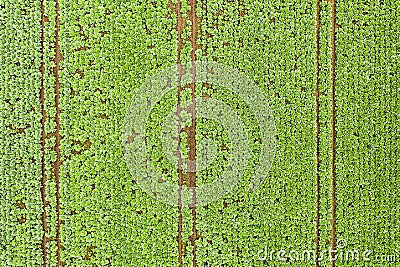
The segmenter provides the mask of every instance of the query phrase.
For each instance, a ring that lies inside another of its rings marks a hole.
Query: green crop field
[[[0,266],[20,267],[105,266],[322,266],[336,267],[359,266],[400,266],[400,2],[396,0],[357,1],[329,0],[293,1],[275,0],[121,0],[0,0]]]

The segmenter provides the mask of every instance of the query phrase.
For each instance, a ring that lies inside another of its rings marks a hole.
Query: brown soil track
[[[46,182],[45,159],[45,141],[46,137],[45,128],[46,115],[45,110],[45,97],[44,76],[45,72],[44,61],[44,51],[45,19],[44,14],[45,10],[44,5],[44,0],[41,0],[41,64],[40,68],[41,76],[41,90],[40,88],[41,114],[42,118],[41,119],[41,171],[42,175],[41,182],[41,190],[42,210],[42,214],[41,216],[43,233],[41,246],[43,257],[43,266],[46,267],[47,259],[46,239],[47,225],[46,218],[47,220],[46,209]]]
[[[176,27],[178,36],[177,64],[178,66],[178,75],[177,106],[178,128],[177,145],[178,167],[178,187],[179,185],[178,194],[178,234],[177,238],[178,246],[178,266],[181,267],[183,266],[183,259],[182,261],[183,253],[182,230],[183,219],[182,218],[182,187],[183,183],[182,168],[182,156],[180,151],[181,143],[181,138],[180,134],[182,130],[181,121],[181,93],[182,89],[181,82],[182,77],[181,54],[181,50],[183,45],[182,34],[183,21],[181,11],[181,0],[178,0],[176,7],[177,18],[178,18]]]
[[[192,95],[192,122],[190,134],[188,134],[189,156],[189,161],[196,163],[196,141],[195,137],[196,133],[196,86],[195,82],[196,80],[196,68],[195,64],[196,58],[195,50],[196,52],[197,28],[197,17],[196,13],[197,1],[195,0],[190,0],[191,14],[191,38],[190,38],[192,46],[191,56],[192,66],[191,70],[192,74],[192,81],[191,85]],[[196,226],[196,166],[194,166],[195,170],[188,174],[194,177],[191,179],[193,182],[192,188],[193,186],[192,208],[191,206],[193,223],[192,226],[192,234],[190,238],[191,243],[193,247],[192,254],[193,252],[193,266],[197,266],[196,251],[196,239],[198,238]]]
[[[178,48],[177,54],[178,73],[178,88],[177,92],[178,96],[177,110],[178,124],[178,145],[177,149],[178,163],[178,183],[179,187],[178,192],[178,235],[177,239],[178,245],[178,265],[183,266],[182,253],[183,248],[182,233],[182,188],[183,184],[182,161],[182,156],[180,151],[181,145],[181,139],[180,134],[182,130],[181,121],[181,94],[182,90],[181,81],[182,76],[181,55],[181,50],[183,45],[182,34],[184,20],[183,22],[181,11],[181,0],[178,0],[175,8],[177,15]],[[191,14],[190,19],[192,23],[190,40],[192,45],[191,58],[192,63],[191,71],[192,77],[191,90],[192,104],[191,102],[192,123],[188,130],[188,145],[189,149],[188,158],[189,162],[196,164],[196,142],[195,138],[196,126],[196,103],[195,94],[196,90],[195,85],[196,73],[195,64],[193,64],[196,60],[195,49],[196,49],[197,29],[196,4],[196,0],[190,0]],[[193,189],[193,194],[191,206],[193,223],[192,228],[192,234],[189,238],[193,247],[193,266],[197,266],[196,253],[196,244],[195,242],[197,238],[196,219],[196,170],[189,170],[186,176],[186,185]]]
[[[335,74],[336,58],[336,45],[335,41],[336,37],[336,0],[331,0],[332,9],[331,28],[331,83],[331,93],[332,115],[331,119],[332,135],[332,141],[331,145],[332,153],[332,163],[331,167],[332,175],[332,205],[331,234],[331,247],[332,251],[331,256],[334,257],[334,252],[336,249],[336,201],[336,114],[335,91]],[[335,261],[332,260],[332,267],[335,267]]]
[[[319,106],[319,92],[320,76],[319,78],[320,70],[319,56],[320,52],[320,33],[321,21],[320,17],[321,9],[321,5],[320,0],[316,0],[316,53],[315,57],[316,63],[316,84],[315,91],[316,125],[316,217],[315,226],[316,236],[315,241],[316,245],[315,250],[316,254],[315,263],[316,267],[319,267],[319,260],[318,262],[319,254],[320,232],[319,226],[320,227],[320,175],[320,151],[319,147],[320,141],[319,135],[320,131],[319,112],[320,107]]]
[[[55,56],[54,61],[55,65],[54,69],[55,83],[55,100],[56,114],[55,118],[56,126],[55,134],[56,142],[55,146],[56,158],[55,166],[56,192],[56,207],[57,227],[56,231],[57,253],[57,267],[61,267],[61,260],[60,249],[61,245],[60,232],[60,169],[61,161],[60,144],[61,140],[60,129],[60,109],[59,105],[60,91],[60,83],[59,78],[60,62],[62,58],[60,50],[59,40],[60,20],[60,15],[59,4],[58,0],[54,0],[55,2],[56,16],[55,20],[56,24],[55,31]]]

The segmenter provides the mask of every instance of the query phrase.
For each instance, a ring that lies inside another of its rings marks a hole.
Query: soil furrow
[[[45,141],[46,137],[45,126],[46,117],[45,108],[45,96],[44,77],[45,73],[44,60],[44,52],[45,26],[45,19],[44,14],[45,10],[44,5],[44,0],[42,0],[41,3],[41,64],[40,68],[41,76],[41,87],[40,91],[41,111],[41,148],[42,152],[41,157],[41,170],[42,174],[41,181],[41,190],[42,210],[42,214],[41,216],[43,233],[41,246],[43,257],[43,266],[46,267],[47,260],[46,237],[47,227],[46,202],[46,182],[45,159]]]
[[[62,56],[60,51],[59,38],[60,22],[60,18],[59,1],[55,0],[55,4],[56,16],[55,21],[56,25],[55,30],[55,54],[54,61],[55,65],[54,69],[55,83],[55,100],[56,114],[55,118],[56,126],[55,134],[56,142],[55,146],[56,158],[55,166],[54,166],[56,185],[56,207],[57,227],[56,231],[57,253],[57,267],[61,267],[61,260],[60,249],[61,245],[60,232],[60,169],[61,161],[60,144],[61,140],[60,127],[60,109],[59,105],[60,95],[60,84],[59,77],[60,63]]]
[[[332,153],[332,163],[331,167],[332,177],[332,204],[331,235],[331,249],[332,267],[335,267],[335,263],[336,237],[336,114],[335,91],[335,77],[336,55],[336,41],[335,43],[336,35],[336,0],[331,0],[332,9],[331,28],[331,91],[331,96],[332,114],[331,118],[332,136],[332,141],[331,145]]]
[[[182,38],[182,30],[183,23],[181,11],[181,0],[178,0],[176,7],[177,18],[178,18],[176,27],[178,36],[178,44],[177,57],[178,73],[177,108],[178,131],[177,142],[178,169],[178,205],[178,234],[177,238],[178,246],[178,263],[179,267],[183,266],[183,262],[182,257],[183,256],[182,227],[183,223],[182,218],[182,187],[183,183],[182,170],[182,156],[180,151],[181,143],[181,138],[180,134],[182,130],[181,121],[181,93],[182,89],[181,82],[182,76],[181,55],[181,51],[183,43]]]
[[[320,190],[320,151],[319,146],[320,140],[319,135],[320,131],[319,112],[319,100],[320,66],[319,60],[320,46],[320,32],[321,22],[320,15],[321,11],[320,0],[316,0],[316,54],[315,58],[316,62],[316,84],[315,91],[316,125],[316,221],[315,225],[316,237],[315,241],[316,245],[315,250],[316,254],[315,263],[316,267],[319,267],[319,254],[320,232]]]
[[[191,13],[191,38],[190,38],[192,46],[191,57],[192,65],[191,70],[192,76],[191,91],[192,97],[192,123],[190,131],[188,135],[189,155],[189,162],[193,162],[192,170],[188,173],[190,177],[190,181],[194,181],[191,186],[193,192],[191,209],[192,211],[192,235],[190,239],[193,249],[192,251],[193,255],[193,266],[197,266],[196,253],[196,241],[197,237],[196,220],[196,141],[195,137],[196,133],[196,83],[195,85],[196,77],[196,67],[195,63],[196,59],[196,54],[197,26],[197,21],[196,8],[197,4],[196,0],[190,0]]]

